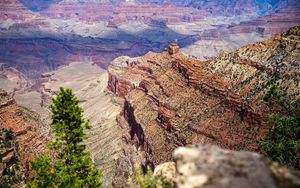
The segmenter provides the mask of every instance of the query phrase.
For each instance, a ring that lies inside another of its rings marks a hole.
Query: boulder
[[[211,145],[195,145],[197,146],[185,147],[181,147],[175,150],[173,157],[174,156],[176,163],[177,177],[176,182],[177,188],[247,188],[289,188],[300,187],[300,177],[298,172],[285,168],[273,163],[263,156],[256,153],[244,151],[237,151],[222,149],[219,147]]]

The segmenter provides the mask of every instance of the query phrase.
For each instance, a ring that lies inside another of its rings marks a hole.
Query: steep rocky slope
[[[17,91],[21,92],[29,88],[33,85],[32,81],[29,80],[24,74],[12,67],[6,64],[2,63],[0,63],[0,88],[1,88],[10,93],[14,93]]]
[[[0,158],[1,156],[0,165],[0,185],[3,187],[20,187],[22,183],[24,173],[23,171],[23,167],[20,163],[19,149],[18,142],[16,139],[15,134],[10,130],[4,129],[0,129]]]
[[[206,61],[193,60],[183,55],[177,45],[172,45],[161,53],[148,52],[145,56],[136,58],[122,57],[114,60],[108,70],[109,75],[108,89],[124,100],[123,110],[118,122],[123,126],[128,126],[130,131],[127,137],[128,142],[132,141],[139,150],[145,162],[158,164],[171,158],[173,150],[177,147],[195,143],[209,143],[236,150],[261,151],[256,143],[257,139],[267,137],[271,128],[267,121],[267,114],[270,112],[266,104],[262,101],[262,97],[271,85],[278,84],[284,89],[293,100],[300,100],[300,69],[299,65],[300,53],[300,42],[299,27],[294,27],[284,34],[279,34],[268,40],[254,44],[245,46],[233,52],[222,54],[216,58]]]
[[[103,181],[105,187],[110,187],[115,171],[115,162],[123,153],[123,149],[126,148],[125,144],[122,139],[123,129],[117,125],[116,116],[120,113],[121,109],[117,97],[116,99],[107,92],[106,91],[106,86],[108,78],[107,72],[91,62],[74,62],[67,66],[62,67],[57,70],[43,74],[41,82],[41,96],[36,96],[39,97],[38,103],[42,105],[42,108],[46,109],[51,102],[51,98],[55,96],[59,90],[59,87],[71,88],[80,101],[80,105],[84,110],[84,117],[90,121],[91,128],[88,132],[89,139],[85,143],[89,152],[91,152],[91,156],[96,165],[104,174]],[[47,118],[50,114],[39,111],[43,118]]]
[[[47,144],[50,137],[49,133],[49,129],[47,129],[39,119],[39,116],[35,113],[26,109],[22,108],[18,106],[13,98],[7,94],[4,90],[0,89],[0,129],[4,129],[8,130],[11,129],[16,136],[16,140],[19,146],[18,152],[19,158],[24,169],[24,177],[27,178],[30,173],[30,161],[38,155],[38,154],[47,152]]]

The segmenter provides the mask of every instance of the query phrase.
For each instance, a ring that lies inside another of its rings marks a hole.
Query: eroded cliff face
[[[270,111],[267,105],[261,100],[272,84],[279,84],[293,100],[299,100],[300,96],[299,72],[300,42],[299,27],[294,27],[284,34],[279,34],[268,40],[243,47],[233,52],[222,54],[218,57],[207,61],[200,61],[189,58],[182,54],[177,45],[172,45],[161,53],[148,52],[145,56],[133,59],[126,57],[116,59],[108,69],[109,77],[108,89],[124,99],[123,111],[119,118],[125,120],[118,122],[124,125],[128,124],[130,136],[126,138],[133,142],[139,150],[144,161],[149,163],[158,164],[171,158],[173,150],[177,147],[196,143],[201,144],[208,143],[231,149],[238,150],[261,151],[256,143],[257,139],[266,137],[269,133],[271,127],[267,122],[267,115]]]
[[[39,99],[40,104],[42,104],[42,108],[47,109],[50,103],[52,98],[56,96],[59,92],[59,87],[63,87],[72,89],[76,96],[80,101],[80,105],[84,110],[84,117],[90,121],[91,129],[87,130],[88,138],[85,142],[87,149],[91,154],[92,159],[96,165],[103,173],[103,187],[111,187],[113,177],[116,171],[116,160],[120,158],[123,154],[123,151],[126,147],[122,139],[123,129],[117,125],[116,116],[120,113],[121,109],[119,103],[119,99],[113,96],[106,91],[106,85],[108,81],[108,76],[107,72],[91,62],[74,62],[69,65],[54,71],[43,74],[41,80],[41,95]],[[48,119],[49,119],[49,112],[45,114],[40,111],[41,115]]]
[[[5,91],[0,89],[0,129],[11,130],[16,136],[16,142],[18,142],[18,157],[21,163],[22,168],[24,168],[24,174],[20,175],[25,177],[25,181],[29,177],[30,173],[30,161],[40,154],[48,152],[47,146],[50,136],[49,128],[48,130],[39,119],[39,116],[35,113],[24,108],[19,107],[16,103],[14,99],[10,96]]]
[[[0,88],[1,88],[10,93],[16,94],[15,93],[16,91],[21,92],[22,92],[25,90],[30,88],[33,84],[25,75],[16,69],[4,63],[0,63]]]

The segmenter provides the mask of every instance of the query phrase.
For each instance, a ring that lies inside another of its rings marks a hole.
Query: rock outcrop
[[[272,84],[279,84],[288,94],[292,100],[300,100],[299,69],[299,48],[300,42],[298,33],[299,27],[295,27],[285,34],[279,34],[268,40],[254,44],[245,46],[233,52],[222,54],[218,57],[207,61],[200,61],[189,58],[177,51],[177,47],[171,46],[161,53],[150,52],[142,57],[131,59],[127,57],[120,58],[113,62],[109,69],[109,80],[108,89],[124,99],[123,111],[119,118],[121,126],[130,128],[130,133],[126,138],[129,142],[133,142],[141,154],[145,163],[158,164],[170,159],[175,148],[195,143],[204,144],[208,143],[235,150],[245,150],[261,152],[255,140],[268,136],[271,127],[268,123],[267,116],[271,109],[261,100]]]
[[[47,145],[48,141],[50,137],[49,129],[47,129],[39,119],[39,116],[35,113],[24,108],[19,107],[11,96],[8,95],[5,91],[0,89],[0,129],[11,130],[16,135],[16,139],[19,146],[18,153],[21,164],[24,169],[24,174],[25,180],[29,177],[30,173],[30,161],[37,156],[42,153],[48,152]]]
[[[252,152],[225,150],[216,146],[208,145],[197,145],[199,146],[186,147],[182,147],[175,150],[174,154],[174,158],[176,165],[176,169],[166,171],[169,172],[176,172],[176,187],[181,188],[241,188],[239,187],[248,188],[295,188],[300,186],[300,172],[285,168],[271,162],[261,155]]]

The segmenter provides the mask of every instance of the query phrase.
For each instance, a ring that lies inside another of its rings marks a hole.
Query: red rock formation
[[[159,51],[172,41],[179,41],[183,48],[203,39],[211,39],[207,43],[201,44],[205,47],[212,48],[211,53],[207,53],[205,57],[215,56],[219,49],[226,50],[222,45],[225,41],[235,41],[237,36],[230,37],[234,34],[258,32],[262,37],[280,31],[284,31],[289,27],[299,24],[299,5],[285,9],[280,8],[279,12],[252,20],[245,23],[237,24],[243,19],[236,17],[230,24],[227,17],[221,17],[217,24],[210,20],[216,14],[212,13],[207,16],[206,12],[210,12],[209,7],[217,7],[218,3],[208,3],[208,7],[204,6],[206,3],[199,4],[196,8],[188,7],[178,7],[174,5],[162,4],[133,4],[123,3],[115,5],[111,4],[103,4],[98,2],[80,3],[76,1],[63,1],[53,4],[46,9],[33,13],[17,0],[2,0],[0,4],[0,17],[1,23],[0,36],[0,59],[24,74],[30,79],[35,82],[42,73],[50,71],[74,61],[93,61],[103,68],[107,68],[110,61],[122,55],[135,56],[143,54],[150,50]],[[257,12],[250,3],[235,3],[237,9],[245,7],[246,11],[241,14]],[[204,18],[208,18],[207,25],[214,26],[209,29],[202,28],[198,30],[196,25],[202,23]],[[230,49],[238,47],[242,44],[238,39]],[[200,58],[204,57],[202,53],[190,53]],[[222,12],[223,6],[221,4],[216,12]],[[133,23],[139,26],[136,31]],[[252,40],[261,40],[257,38]]]
[[[5,20],[9,19],[16,20],[21,20],[23,21],[27,19],[28,18],[33,18],[37,15],[33,13],[30,10],[17,0],[1,0],[0,3],[0,20]]]
[[[84,4],[80,4],[72,2],[60,2],[60,3],[51,5],[48,9],[41,12],[41,15],[53,18],[64,19],[77,18],[82,21],[90,23],[101,21],[109,21],[109,25],[115,26],[121,23],[133,21],[140,21],[148,24],[150,20],[160,20],[166,23],[190,22],[199,20],[203,19],[205,15],[196,9],[187,7],[177,7],[173,5],[166,5],[144,4],[121,4],[117,5],[109,4],[102,4],[98,2],[92,2]]]
[[[273,35],[277,33],[283,32],[287,32],[288,28],[298,25],[299,25],[300,15],[299,8],[300,10],[300,5],[296,5],[296,6],[279,10],[275,13],[259,17],[256,19],[242,23],[238,25],[231,28],[230,29],[230,33],[247,33],[256,32],[261,34],[264,35],[268,34]]]
[[[198,143],[207,143],[216,144],[226,148],[240,150],[261,151],[256,143],[257,139],[266,137],[269,133],[271,127],[267,122],[267,115],[270,111],[262,99],[269,87],[275,83],[279,83],[295,100],[300,98],[299,71],[299,52],[300,38],[297,32],[299,28],[294,31],[279,35],[271,39],[256,44],[245,46],[234,52],[222,54],[216,58],[205,62],[191,59],[178,52],[177,47],[173,45],[161,53],[154,53],[150,52],[141,58],[119,58],[114,61],[109,69],[110,79],[108,89],[125,99],[122,115],[130,128],[130,138],[143,154],[145,160],[157,164],[171,158],[172,151],[179,146]]]
[[[16,135],[19,145],[19,150],[20,158],[22,165],[25,169],[25,178],[28,178],[30,171],[30,161],[38,155],[47,152],[47,144],[50,136],[49,134],[49,130],[45,129],[45,128],[39,119],[38,115],[32,112],[27,110],[20,107],[15,103],[14,99],[9,96],[4,90],[0,90],[0,129],[11,129]]]

